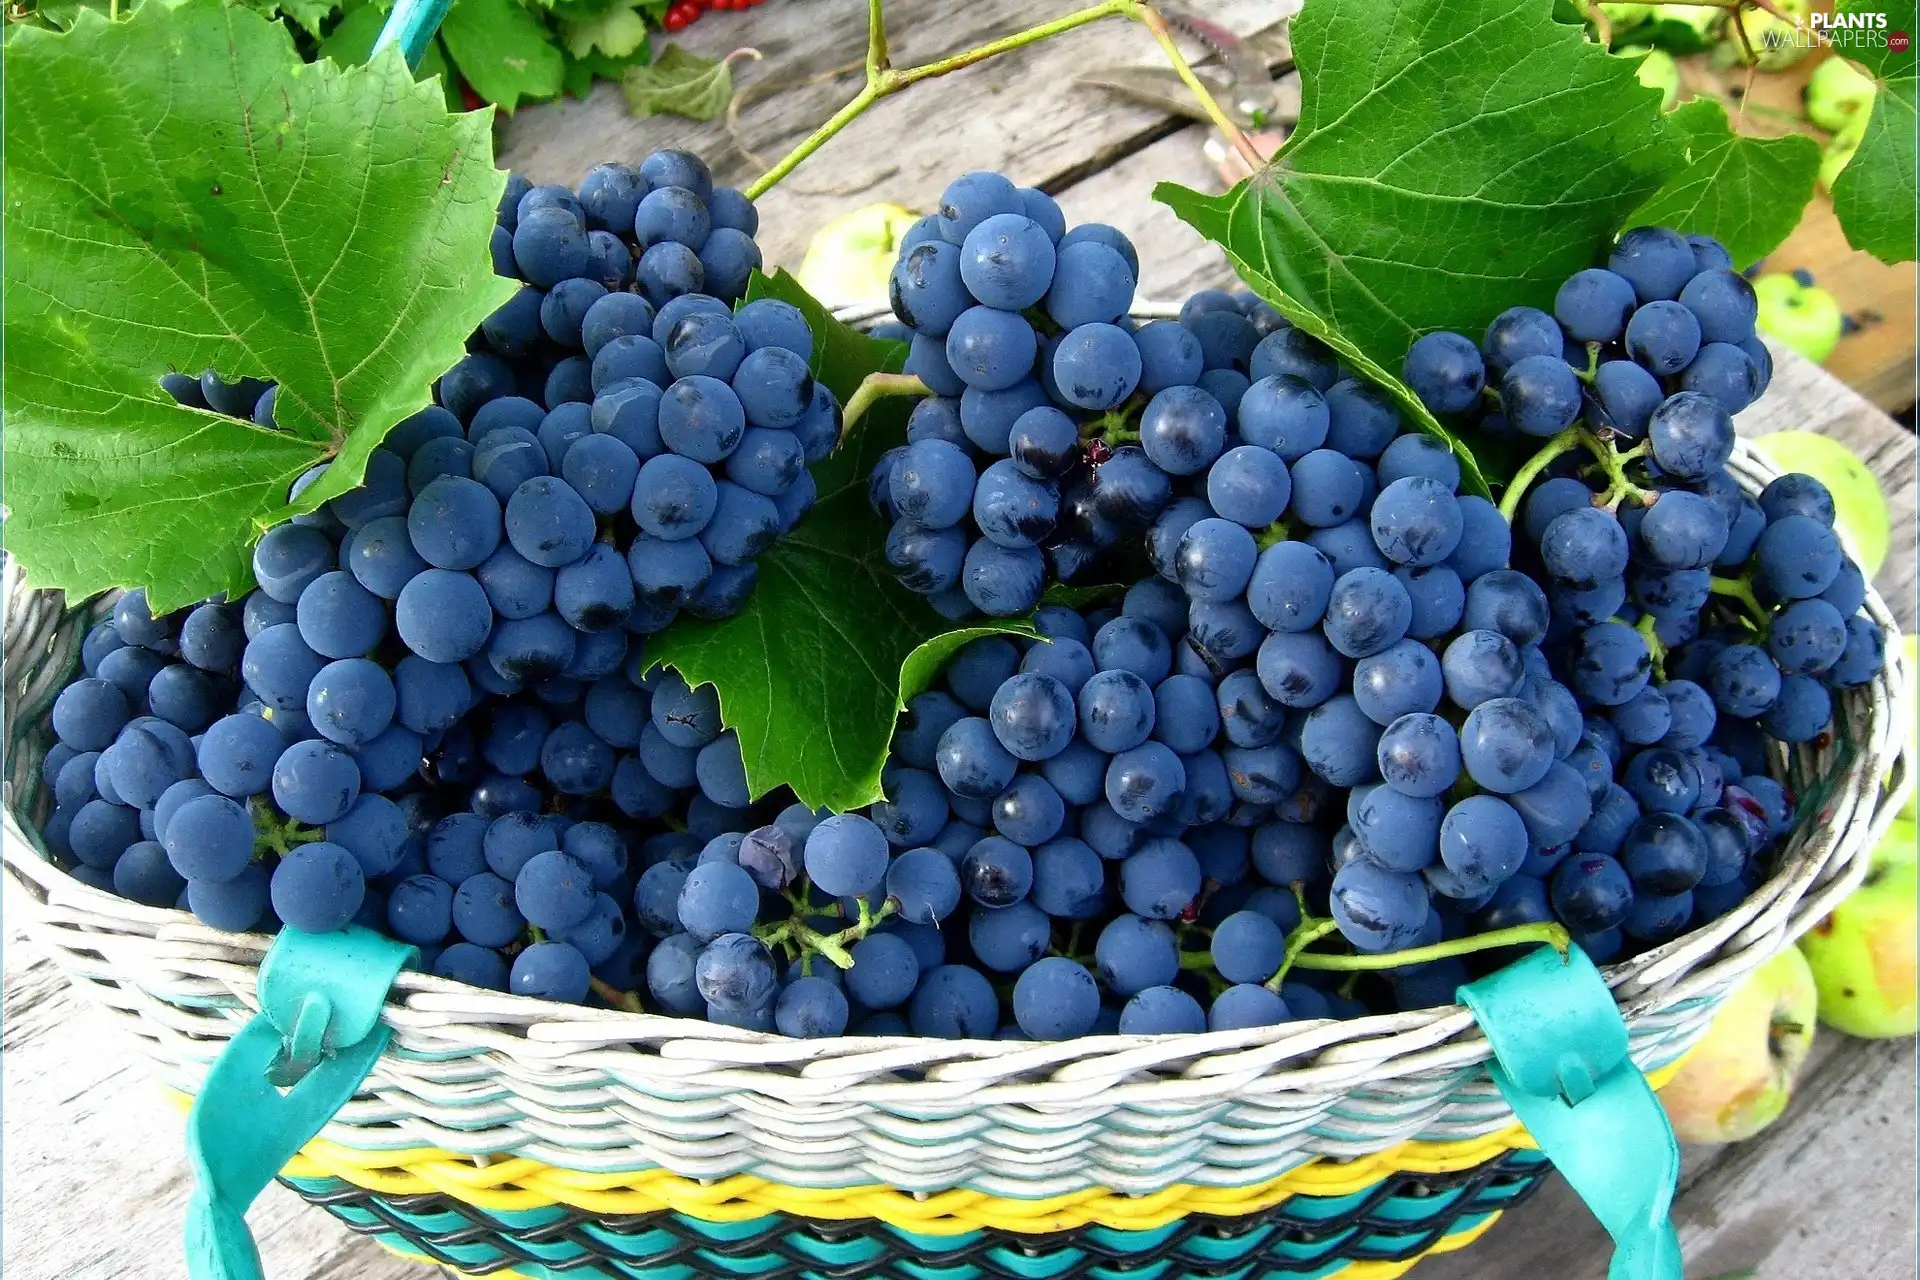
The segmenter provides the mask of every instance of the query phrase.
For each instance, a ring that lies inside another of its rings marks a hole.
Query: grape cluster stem
[[[1571,934],[1559,923],[1532,923],[1400,951],[1365,954],[1326,953],[1308,950],[1315,943],[1339,930],[1336,921],[1312,917],[1303,911],[1301,922],[1289,936],[1281,966],[1263,985],[1278,994],[1292,968],[1352,973],[1386,970],[1427,963],[1501,947],[1534,944],[1547,944],[1564,956],[1571,946]]]
[[[931,394],[931,388],[915,375],[876,373],[867,376],[846,403],[843,412],[843,423],[840,447],[849,439],[853,428],[880,399],[893,396],[926,396]]]
[[[1108,0],[945,58],[905,69],[891,66],[882,0],[869,0],[869,31],[865,63],[865,82],[856,96],[745,189],[746,197],[755,201],[792,172],[800,164],[876,102],[921,81],[943,75],[1109,17],[1125,17],[1143,24],[1163,48],[1177,73],[1193,93],[1208,116],[1257,173],[1268,163],[1212,96],[1179,49],[1164,19],[1142,0]]]
[[[788,897],[795,913],[787,919],[772,925],[756,927],[754,933],[770,950],[780,946],[799,959],[812,954],[824,956],[841,970],[851,969],[854,961],[847,949],[863,939],[875,928],[897,913],[897,901],[890,898],[876,911],[865,898],[860,900],[857,921],[834,933],[823,933],[806,924],[802,917],[815,911],[805,898]]]
[[[1608,482],[1607,489],[1596,500],[1596,505],[1612,511],[1628,498],[1645,506],[1658,495],[1635,484],[1627,475],[1627,464],[1646,455],[1648,447],[1644,442],[1624,451],[1618,449],[1611,440],[1602,438],[1585,425],[1574,425],[1555,435],[1517,471],[1500,503],[1500,513],[1511,525],[1530,486],[1556,458],[1582,447],[1593,456],[1603,470]]]
[[[324,831],[306,827],[293,819],[280,820],[270,807],[257,803],[251,808],[255,834],[255,861],[270,852],[284,858],[295,847],[324,839]]]
[[[1715,576],[1709,579],[1712,593],[1736,600],[1743,606],[1753,624],[1760,630],[1765,631],[1771,615],[1758,599],[1753,590],[1750,580],[1746,577],[1734,578]]]

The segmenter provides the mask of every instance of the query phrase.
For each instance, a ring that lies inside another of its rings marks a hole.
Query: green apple
[[[1662,111],[1671,110],[1679,97],[1680,81],[1678,66],[1672,55],[1663,50],[1635,44],[1618,50],[1619,56],[1638,57],[1640,61],[1636,72],[1639,82],[1646,87],[1659,90],[1662,94]]]
[[[1815,363],[1821,363],[1830,356],[1841,335],[1842,316],[1838,303],[1830,293],[1815,286],[1802,286],[1788,273],[1769,273],[1752,281],[1758,302],[1758,327]]]
[[[832,305],[857,301],[884,301],[888,296],[890,275],[897,258],[901,239],[921,215],[896,204],[878,203],[864,206],[830,221],[812,238],[797,277],[808,292]]]
[[[1756,438],[1753,445],[1784,471],[1805,473],[1820,481],[1833,497],[1838,522],[1851,537],[1859,565],[1870,579],[1884,563],[1890,547],[1891,529],[1890,514],[1880,481],[1846,446],[1828,436],[1802,431],[1783,431]]]
[[[1896,818],[1875,854],[1863,885],[1801,939],[1799,946],[1810,963],[1819,994],[1819,1019],[1844,1034],[1866,1038],[1911,1038],[1920,1028],[1920,993],[1916,989],[1916,912],[1920,907],[1920,863],[1916,863],[1916,844],[1920,842],[1920,828],[1907,818]]]
[[[1838,133],[1856,119],[1864,119],[1868,114],[1876,93],[1876,83],[1843,57],[1833,56],[1820,63],[1811,74],[1804,91],[1808,119],[1821,128]]]
[[[1755,971],[1731,993],[1714,1018],[1704,1038],[1684,1059],[1678,1073],[1659,1092],[1676,1134],[1686,1142],[1721,1143],[1743,1140],[1761,1131],[1784,1111],[1810,1048],[1815,1028],[1817,999],[1814,978],[1798,949],[1789,947]]]

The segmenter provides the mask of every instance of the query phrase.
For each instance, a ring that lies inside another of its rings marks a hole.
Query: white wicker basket
[[[797,1041],[687,1019],[591,1010],[501,995],[421,974],[404,974],[385,1009],[393,1046],[322,1136],[366,1152],[431,1147],[482,1159],[511,1155],[587,1173],[653,1168],[704,1181],[743,1173],[798,1189],[878,1186],[918,1193],[965,1187],[994,1197],[1037,1198],[1096,1188],[1143,1196],[1177,1184],[1245,1188],[1319,1157],[1352,1158],[1411,1140],[1454,1141],[1496,1133],[1515,1121],[1482,1067],[1489,1050],[1461,1007],[1191,1036],[1090,1038],[1060,1043],[873,1038]],[[224,1044],[257,1009],[256,970],[269,938],[218,933],[179,911],[146,908],[82,885],[45,860],[29,817],[45,813],[38,766],[46,744],[45,712],[97,607],[66,610],[58,593],[29,591],[8,566],[5,644],[5,867],[32,937],[134,1040],[166,1083],[191,1094]],[[1901,646],[1890,643],[1887,669],[1868,686],[1838,698],[1833,741],[1784,754],[1780,774],[1799,796],[1823,796],[1789,839],[1778,872],[1744,904],[1710,926],[1604,971],[1630,1028],[1634,1061],[1648,1070],[1675,1059],[1700,1034],[1726,991],[1830,910],[1856,886],[1908,783]],[[1778,473],[1742,444],[1729,466],[1750,492]],[[1895,623],[1873,594],[1866,609],[1892,636]]]

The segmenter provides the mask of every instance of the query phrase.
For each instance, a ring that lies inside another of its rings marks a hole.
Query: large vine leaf
[[[511,113],[521,102],[553,98],[563,90],[565,63],[561,49],[554,44],[546,25],[518,0],[455,0],[443,23],[440,37],[452,59],[477,95]]]
[[[1737,265],[1745,267],[1778,247],[1795,228],[1812,193],[1820,162],[1820,147],[1810,138],[1796,134],[1767,139],[1738,135],[1731,127],[1725,110],[1717,100],[1702,98],[1681,105],[1669,117],[1686,135],[1687,164],[1627,220],[1634,225],[1659,225],[1718,237],[1727,247]]]
[[[867,506],[867,478],[885,450],[903,441],[908,402],[885,397],[854,427],[835,455],[813,469],[820,495],[810,515],[760,558],[757,587],[745,611],[721,622],[681,621],[648,642],[648,657],[678,670],[692,684],[715,684],[724,721],[738,733],[750,790],[756,797],[787,783],[807,805],[843,811],[881,799],[880,775],[897,715],[910,697],[924,689],[955,650],[978,636],[997,633],[1034,634],[1020,621],[991,621],[955,630],[918,596],[896,583],[883,560],[887,524]],[[815,374],[845,402],[868,374],[900,370],[906,347],[861,336],[834,319],[783,270],[771,278],[755,276],[748,298],[778,297],[802,309],[815,333]]]
[[[1832,185],[1834,209],[1850,245],[1889,263],[1914,260],[1916,252],[1916,206],[1920,204],[1920,178],[1916,174],[1916,137],[1920,130],[1920,111],[1916,105],[1916,52],[1911,45],[1896,54],[1885,43],[1847,43],[1836,51],[1861,65],[1876,81],[1875,101],[1853,158]],[[1913,5],[1887,7],[1886,0],[1840,0],[1839,13],[1885,13],[1889,30],[1906,32],[1910,38],[1920,27]]]
[[[1478,333],[1497,312],[1517,304],[1549,305],[1559,282],[1594,260],[1596,250],[1683,160],[1677,133],[1660,114],[1661,94],[1638,83],[1635,64],[1584,41],[1581,28],[1554,22],[1547,0],[1452,0],[1440,5],[1393,0],[1316,0],[1293,23],[1293,47],[1303,80],[1299,127],[1270,166],[1224,195],[1212,198],[1164,183],[1155,196],[1227,252],[1247,283],[1302,327],[1334,345],[1353,368],[1387,385],[1429,433],[1440,429],[1386,370],[1397,370],[1413,339],[1434,328]]]
[[[415,84],[396,52],[363,69],[302,63],[283,24],[204,0],[176,6],[152,0],[119,24],[85,12],[68,33],[23,29],[5,48],[5,464],[8,541],[36,584],[80,593],[143,584],[159,608],[249,587],[248,548],[263,527],[287,515],[286,486],[306,467],[331,456],[335,465],[302,499],[308,506],[358,483],[368,454],[394,423],[428,403],[431,380],[462,356],[466,335],[513,290],[492,275],[487,240],[505,176],[492,167],[488,113],[449,116],[437,86]],[[157,382],[164,371],[205,369],[277,380],[276,431],[176,405]]]

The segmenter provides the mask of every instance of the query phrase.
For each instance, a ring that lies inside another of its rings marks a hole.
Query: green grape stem
[[[637,992],[621,991],[602,979],[590,976],[590,989],[612,1007],[633,1013],[645,1013],[644,1006]]]
[[[1728,578],[1715,576],[1710,579],[1710,589],[1713,594],[1725,596],[1738,601],[1746,610],[1751,620],[1758,629],[1764,630],[1770,619],[1769,612],[1756,597],[1750,580],[1746,577]]]
[[[1610,440],[1605,440],[1583,424],[1575,424],[1555,435],[1517,471],[1500,503],[1500,512],[1511,525],[1530,486],[1555,459],[1578,448],[1585,448],[1598,462],[1608,481],[1607,490],[1595,499],[1595,505],[1612,511],[1627,497],[1644,504],[1651,503],[1658,494],[1641,488],[1630,480],[1626,473],[1627,464],[1647,453],[1645,442],[1626,451],[1618,451]]]
[[[1265,168],[1267,160],[1221,107],[1180,50],[1164,18],[1141,0],[1108,0],[934,62],[903,69],[892,68],[881,0],[869,0],[869,26],[864,83],[858,94],[744,191],[750,201],[758,199],[876,102],[921,81],[943,75],[1109,17],[1128,17],[1146,27],[1206,114],[1255,173]]]
[[[852,968],[853,960],[847,949],[863,939],[876,927],[897,913],[898,902],[890,898],[875,912],[863,898],[860,903],[858,920],[835,933],[823,933],[807,924],[798,913],[776,924],[756,927],[753,933],[770,949],[781,947],[797,959],[814,953],[823,956],[842,970]]]
[[[1584,343],[1588,356],[1588,362],[1585,370],[1575,369],[1574,372],[1576,377],[1585,384],[1591,385],[1596,376],[1599,362],[1599,353],[1601,344],[1594,342]]]
[[[1268,161],[1242,132],[1216,101],[1181,53],[1165,20],[1146,3],[1134,7],[1132,15],[1146,26],[1160,45],[1179,76],[1193,94],[1211,121],[1248,165],[1250,172],[1258,174],[1267,166]]]
[[[1385,970],[1440,960],[1506,946],[1533,944],[1550,945],[1564,957],[1571,947],[1571,935],[1559,924],[1537,922],[1397,952],[1343,955],[1302,952],[1290,960],[1299,967],[1314,970],[1349,972]],[[1267,985],[1277,988],[1279,975]]]
[[[1502,498],[1499,509],[1502,515],[1511,525],[1528,489],[1550,463],[1559,457],[1584,444],[1582,428],[1575,426],[1566,429],[1553,437],[1516,472]]]
[[[1255,538],[1257,548],[1263,551],[1274,545],[1289,540],[1289,526],[1286,520],[1280,518],[1267,527],[1256,532]]]
[[[1656,622],[1652,614],[1641,616],[1635,628],[1642,636],[1648,647],[1654,676],[1657,683],[1665,684],[1666,680],[1665,663],[1667,652],[1666,647],[1657,635]]]
[[[880,398],[894,396],[925,396],[931,394],[931,388],[915,375],[876,373],[867,376],[844,406],[840,448],[849,439],[855,426]]]
[[[1139,0],[1108,0],[937,61],[905,69],[891,67],[881,0],[869,0],[869,28],[864,83],[858,94],[765,173],[748,186],[745,193],[750,200],[757,200],[876,102],[921,81],[959,70],[984,60],[1112,16],[1140,17]]]
[[[1288,973],[1302,958],[1308,945],[1336,931],[1338,926],[1333,920],[1318,920],[1303,913],[1302,921],[1289,936],[1283,961],[1277,971],[1265,983],[1268,989],[1278,993]]]
[[[306,827],[290,817],[283,819],[270,807],[257,798],[251,807],[255,833],[254,859],[258,860],[270,852],[284,857],[296,846],[324,840],[324,830]]]

